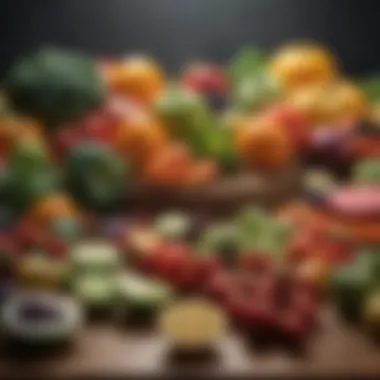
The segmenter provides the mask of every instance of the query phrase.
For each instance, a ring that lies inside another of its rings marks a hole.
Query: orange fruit
[[[149,183],[163,187],[176,188],[185,186],[193,163],[192,156],[188,146],[182,143],[175,142],[153,155],[147,163],[144,172],[145,178]]]
[[[353,120],[357,121],[363,118],[368,113],[368,103],[365,94],[358,86],[351,82],[347,81],[341,81],[329,86],[326,90],[326,104],[331,106],[330,107],[333,120]]]
[[[252,118],[236,130],[236,145],[241,155],[249,165],[265,170],[275,170],[280,169],[289,164],[293,156],[292,143],[283,128],[271,118],[261,116]]]
[[[162,91],[165,85],[165,79],[164,74],[159,66],[152,60],[146,57],[130,57],[110,67],[107,74],[109,87],[110,87],[111,91],[125,95],[144,104],[149,104],[153,102]]]
[[[115,148],[124,156],[129,158],[135,164],[140,167],[144,165],[146,161],[148,161],[151,156],[155,154],[166,146],[168,138],[165,130],[159,121],[154,117],[143,110],[136,110],[130,115],[122,118],[115,130],[114,140]]]
[[[331,123],[337,123],[349,121],[357,121],[364,117],[368,110],[368,105],[364,93],[354,84],[347,81],[341,81],[322,86],[307,87],[294,92],[288,97],[287,103],[292,106],[302,111],[307,114],[309,119],[314,126]]]
[[[49,226],[49,225],[53,220],[63,218],[69,218],[78,217],[78,211],[73,201],[69,197],[64,194],[58,193],[46,198],[41,200],[31,209],[30,214],[30,220],[39,225],[45,227]]]
[[[210,183],[216,179],[218,175],[219,169],[217,163],[212,160],[205,160],[194,163],[189,172],[187,180],[187,186],[195,186],[204,185]]]
[[[44,138],[43,131],[42,127],[37,123],[33,120],[25,118],[21,118],[13,116],[4,116],[0,118],[0,147],[1,151],[5,152],[9,152],[12,147],[18,142],[24,139],[35,139],[42,142]]]
[[[270,63],[269,70],[272,75],[277,79],[289,90],[305,86],[328,83],[332,81],[336,76],[337,70],[337,65],[331,53],[326,49],[315,44],[303,43],[295,43],[280,48]]]

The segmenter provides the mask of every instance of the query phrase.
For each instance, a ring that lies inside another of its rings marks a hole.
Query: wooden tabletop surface
[[[226,375],[289,376],[293,377],[311,375],[330,378],[334,376],[357,375],[380,375],[380,347],[361,331],[342,322],[330,306],[326,306],[320,312],[320,327],[310,340],[304,353],[292,353],[283,348],[270,348],[263,351],[246,344],[241,337],[233,334],[225,337],[217,347],[218,355],[212,359],[175,360],[170,358],[167,342],[155,332],[146,330],[134,330],[120,327],[107,323],[99,323],[91,324],[82,332],[73,346],[56,355],[31,359],[12,359],[3,351],[0,357],[0,378],[36,378],[53,377],[66,378],[74,376],[103,376],[107,377],[133,375],[143,375],[151,377],[159,377],[179,372],[183,374],[195,370],[211,374]]]

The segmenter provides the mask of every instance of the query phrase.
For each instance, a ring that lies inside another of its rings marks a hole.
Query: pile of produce
[[[230,325],[245,336],[304,345],[318,323],[318,311],[326,296],[333,294],[343,314],[366,324],[370,331],[380,331],[377,246],[380,241],[380,130],[380,94],[377,77],[358,82],[346,78],[332,52],[316,44],[290,44],[270,54],[253,48],[244,49],[225,66],[201,62],[186,66],[175,79],[168,76],[155,60],[145,56],[128,56],[122,59],[95,59],[82,53],[55,49],[40,50],[24,57],[11,68],[3,83],[0,110],[0,295],[2,330],[8,338],[36,346],[71,340],[88,316],[100,314],[111,318],[148,323],[155,322],[172,342],[186,349],[196,349],[216,342]],[[304,198],[279,210],[268,210],[259,205],[243,204],[241,209],[222,219],[209,215],[204,224],[190,211],[169,211],[156,214],[150,209],[140,216],[128,209],[126,200],[136,189],[151,189],[152,193],[179,192],[185,189],[206,189],[226,177],[235,178],[239,173],[273,179],[295,167],[301,167]],[[372,252],[363,249],[369,244],[374,247]]]

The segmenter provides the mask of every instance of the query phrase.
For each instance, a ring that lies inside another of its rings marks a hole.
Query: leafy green
[[[243,81],[247,78],[257,74],[263,71],[266,65],[267,61],[267,55],[260,49],[253,47],[244,48],[234,57],[229,65],[229,69],[228,70],[234,87],[239,85]]]
[[[380,75],[374,75],[372,76],[367,78],[363,80],[359,83],[365,93],[370,101],[380,101]]]
[[[157,101],[155,105],[156,110],[160,116],[171,129],[174,134],[188,143],[194,153],[202,157],[214,158],[221,164],[224,169],[228,169],[235,168],[238,164],[238,155],[233,144],[232,131],[215,117],[209,108],[206,101],[200,95],[189,92],[176,86],[171,86],[167,90]]]
[[[362,160],[355,165],[353,169],[353,178],[355,182],[366,184],[380,184],[380,159],[374,159],[366,159]]]
[[[126,186],[126,176],[128,169],[121,157],[104,145],[88,142],[74,148],[70,153],[66,163],[68,186],[78,199],[84,204],[94,209],[102,209],[112,207],[116,202],[121,200]]]
[[[268,104],[277,99],[281,94],[281,86],[276,80],[265,73],[255,73],[255,74],[248,76],[235,87],[233,97],[233,101],[236,108],[244,112],[249,112]]]
[[[23,58],[12,67],[5,80],[4,87],[6,93],[12,106],[23,113],[29,114],[42,120],[49,126],[54,126],[60,123],[68,122],[78,119],[90,110],[98,106],[105,98],[106,93],[104,84],[96,62],[84,54],[52,48],[40,50]]]

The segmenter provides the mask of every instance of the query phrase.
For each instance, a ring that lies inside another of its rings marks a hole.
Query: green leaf
[[[267,62],[267,55],[261,50],[257,48],[253,47],[247,47],[238,52],[229,65],[229,69],[228,70],[234,86],[236,86],[249,76],[255,75],[263,70]]]
[[[364,159],[356,164],[353,169],[353,177],[354,181],[358,183],[369,184],[380,184],[380,159]]]
[[[380,101],[380,75],[378,74],[365,79],[361,81],[360,85],[370,101]]]

